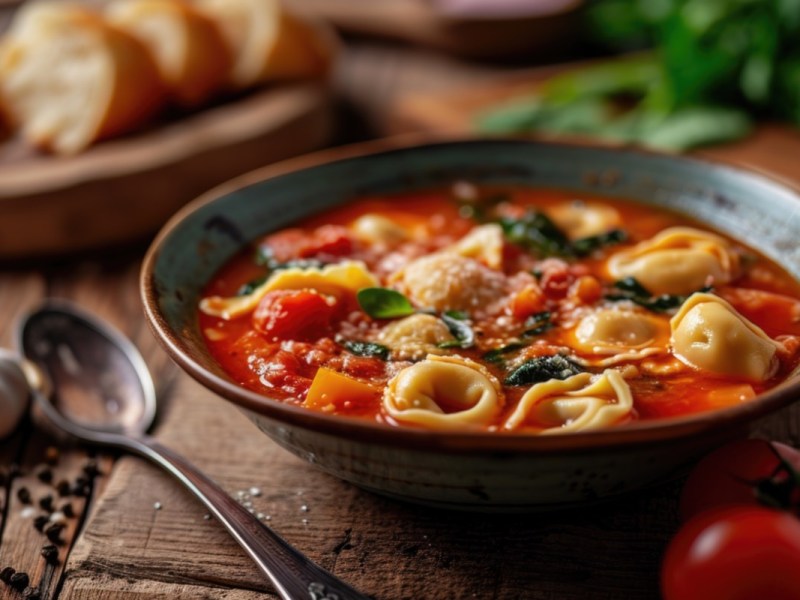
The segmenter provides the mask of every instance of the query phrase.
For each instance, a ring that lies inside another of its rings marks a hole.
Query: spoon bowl
[[[117,447],[143,456],[170,473],[203,503],[209,512],[222,524],[268,578],[280,597],[286,600],[337,598],[341,600],[366,600],[365,596],[315,564],[251,514],[220,487],[185,459],[146,434],[156,415],[156,397],[154,385],[145,363],[135,346],[114,329],[68,303],[52,300],[26,316],[18,329],[18,345],[26,360],[23,369],[36,407],[52,426],[87,442]],[[0,370],[0,384],[6,371]]]

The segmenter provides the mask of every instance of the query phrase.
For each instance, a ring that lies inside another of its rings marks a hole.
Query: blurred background
[[[227,49],[184,14],[171,14],[164,0],[69,2],[96,11],[106,23],[138,38],[156,62],[167,90],[157,97],[142,82],[146,69],[120,65],[121,94],[129,98],[128,113],[117,106],[105,109],[121,115],[112,125],[87,124],[93,110],[80,94],[93,99],[105,76],[80,67],[90,62],[74,47],[87,44],[72,16],[35,8],[42,3],[0,0],[0,26],[5,32],[0,63],[3,135],[0,147],[0,256],[9,260],[118,245],[148,239],[180,206],[213,186],[259,166],[321,148],[397,134],[445,132],[462,135],[530,135],[567,138],[583,142],[635,145],[671,152],[696,151],[793,177],[792,158],[800,148],[793,126],[800,118],[800,3],[790,0],[482,0],[293,0],[177,2],[214,23]],[[221,53],[228,53],[228,80],[222,74]]]

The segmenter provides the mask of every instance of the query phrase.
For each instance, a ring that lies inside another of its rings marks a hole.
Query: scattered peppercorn
[[[48,524],[49,520],[48,516],[44,515],[40,515],[33,519],[33,526],[40,532],[43,532],[45,526]]]
[[[83,467],[83,471],[86,475],[90,479],[100,474],[100,473],[96,460],[90,460],[85,463]]]
[[[39,506],[44,510],[48,512],[53,512],[53,496],[49,494],[40,498],[39,502]]]
[[[40,552],[41,556],[50,564],[56,564],[58,561],[58,548],[52,544],[48,544],[43,546]]]
[[[65,497],[70,495],[70,483],[66,480],[60,480],[56,485],[56,490],[61,497]]]
[[[28,586],[22,591],[22,596],[28,600],[40,600],[41,596],[39,591],[37,587]]]
[[[58,464],[60,455],[58,448],[51,446],[46,449],[45,454],[45,461],[48,465],[52,466],[56,466]]]
[[[0,570],[0,580],[9,585],[11,577],[17,572],[11,567],[7,566]]]
[[[87,484],[85,483],[76,482],[71,488],[70,491],[71,494],[77,497],[86,497],[89,493],[89,489]]]
[[[11,576],[9,581],[9,585],[14,588],[21,591],[29,585],[29,577],[27,573],[23,572],[16,572]]]
[[[53,478],[53,474],[52,470],[48,468],[44,468],[37,473],[37,478],[44,483],[48,484],[52,482]]]
[[[54,544],[58,544],[62,543],[60,536],[64,528],[64,525],[59,523],[52,523],[44,529],[44,533],[48,539]]]
[[[31,504],[31,495],[29,490],[25,487],[21,487],[17,492],[17,499],[24,504]]]
[[[66,502],[61,506],[60,510],[64,515],[65,517],[70,518],[74,518],[75,514],[72,504],[70,502]]]

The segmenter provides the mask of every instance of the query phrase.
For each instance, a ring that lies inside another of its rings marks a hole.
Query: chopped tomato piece
[[[324,296],[313,290],[277,290],[264,295],[253,315],[253,326],[271,341],[290,340],[315,340],[328,335],[339,311],[338,301],[334,298]]]
[[[510,305],[510,309],[513,316],[518,320],[523,320],[533,314],[543,311],[545,306],[543,294],[539,288],[534,285],[528,285],[512,297]]]

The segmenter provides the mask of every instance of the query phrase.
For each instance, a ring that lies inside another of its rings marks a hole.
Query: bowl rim
[[[668,154],[641,148],[609,146],[604,144],[565,142],[515,136],[482,137],[444,134],[414,133],[329,148],[271,164],[246,173],[213,188],[186,205],[171,217],[154,238],[144,258],[140,273],[140,292],[146,319],[153,334],[174,361],[188,374],[205,387],[240,408],[283,424],[361,442],[414,449],[457,452],[546,454],[553,452],[580,452],[590,449],[629,450],[631,446],[645,446],[738,428],[787,406],[800,398],[800,377],[785,381],[748,402],[737,406],[685,416],[634,422],[621,427],[552,435],[534,435],[518,432],[465,431],[461,432],[433,431],[410,427],[398,427],[357,418],[330,415],[283,402],[250,390],[211,372],[193,357],[160,310],[154,278],[154,269],[163,248],[173,232],[187,218],[201,208],[235,191],[282,175],[323,165],[401,150],[411,150],[458,144],[500,143],[504,142],[574,148],[590,148],[608,152],[658,157],[732,171],[741,176],[753,177],[773,186],[780,186],[794,195],[800,206],[800,186],[763,170],[737,163]]]

